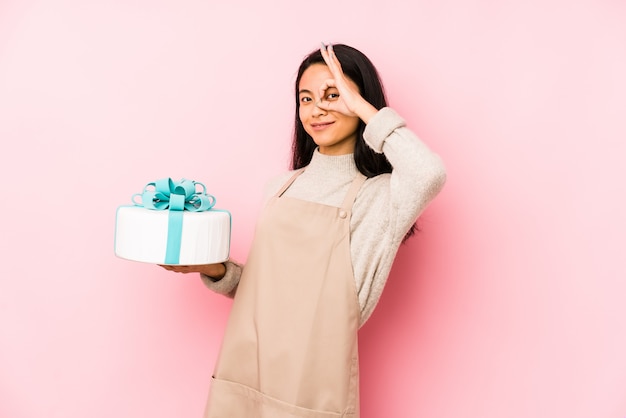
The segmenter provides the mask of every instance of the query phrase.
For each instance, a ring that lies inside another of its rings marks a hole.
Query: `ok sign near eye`
[[[320,102],[321,107],[327,110],[337,111],[348,116],[358,116],[367,124],[369,120],[377,111],[373,106],[362,97],[358,87],[354,81],[346,77],[343,72],[341,65],[334,52],[332,45],[325,46],[322,42],[321,54],[332,76],[319,87],[319,95],[325,99]],[[331,89],[336,90],[338,96],[332,96],[332,100],[326,99],[326,96]]]

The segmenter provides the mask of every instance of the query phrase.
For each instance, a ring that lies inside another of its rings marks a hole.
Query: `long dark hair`
[[[378,110],[387,106],[384,88],[377,70],[368,57],[355,48],[342,44],[333,44],[333,50],[340,63],[344,74],[358,86],[361,96]],[[299,116],[299,85],[303,74],[311,65],[320,63],[325,64],[319,48],[306,56],[300,65],[295,83],[295,125],[293,138],[291,168],[298,169],[307,166],[310,162],[317,146],[310,135],[306,132]],[[364,175],[369,178],[385,173],[391,173],[392,166],[384,155],[374,152],[365,142],[363,135],[365,124],[361,119],[357,128],[357,138],[354,151],[354,158],[357,169]],[[415,223],[405,236],[404,240],[413,235],[416,229]]]

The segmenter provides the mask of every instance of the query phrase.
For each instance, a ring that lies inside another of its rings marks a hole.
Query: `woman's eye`
[[[327,100],[332,101],[330,100],[335,100],[339,98],[339,94],[337,93],[329,93],[326,97]]]
[[[306,97],[301,97],[301,102],[305,103],[310,102],[313,100],[309,97],[304,96]]]

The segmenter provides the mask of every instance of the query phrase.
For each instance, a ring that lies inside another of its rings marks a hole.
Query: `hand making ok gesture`
[[[377,109],[364,99],[354,84],[347,81],[349,80],[344,74],[340,63],[333,50],[332,44],[326,45],[322,43],[320,50],[323,58],[333,77],[324,81],[319,88],[319,97],[323,98],[316,104],[319,108],[330,111],[336,111],[349,116],[357,116],[367,123],[374,114],[377,113]],[[326,91],[331,88],[335,88],[339,92],[339,96],[338,100],[326,100],[327,95]]]

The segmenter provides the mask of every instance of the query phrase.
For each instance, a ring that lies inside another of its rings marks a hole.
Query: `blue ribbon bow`
[[[202,183],[191,180],[183,179],[177,182],[168,177],[147,184],[144,188],[143,192],[133,195],[132,200],[134,204],[152,210],[169,210],[168,219],[168,231],[165,264],[179,264],[180,249],[183,224],[183,214],[185,210],[195,212],[208,211],[215,205],[216,201],[215,197],[206,193],[206,187]],[[200,186],[202,190],[198,191],[196,186]],[[135,200],[139,195],[141,202]]]

